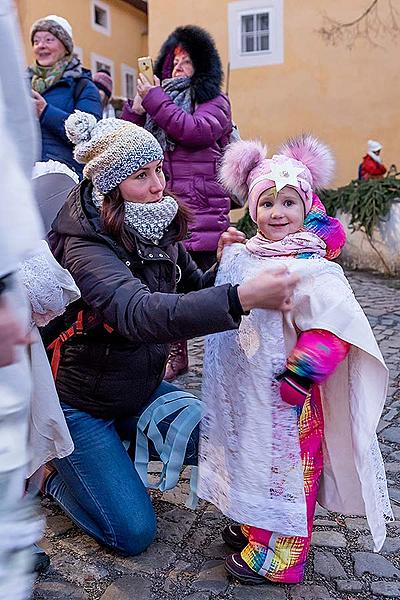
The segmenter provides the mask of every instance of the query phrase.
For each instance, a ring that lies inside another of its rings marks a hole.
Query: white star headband
[[[304,168],[296,167],[289,158],[281,162],[270,161],[271,171],[267,174],[261,175],[253,180],[249,189],[249,193],[257,183],[263,180],[269,180],[274,181],[277,193],[285,186],[290,185],[298,188],[300,183],[298,175],[304,171]]]

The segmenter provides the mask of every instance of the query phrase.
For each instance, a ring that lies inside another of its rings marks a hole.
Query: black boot
[[[50,564],[50,558],[41,547],[36,544],[32,546],[33,559],[32,572],[40,574],[47,570]]]
[[[222,537],[225,543],[233,549],[242,551],[247,544],[248,544],[248,540],[244,534],[242,533],[240,525],[227,525],[222,532]]]

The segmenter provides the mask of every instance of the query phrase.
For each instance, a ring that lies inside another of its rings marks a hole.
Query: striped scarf
[[[71,61],[72,55],[70,54],[65,56],[50,67],[46,67],[39,65],[36,63],[30,67],[33,74],[31,83],[32,89],[41,94],[42,94],[49,88],[61,79],[66,68]]]

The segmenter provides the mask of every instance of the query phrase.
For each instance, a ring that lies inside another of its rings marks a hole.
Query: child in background
[[[113,89],[113,81],[110,74],[106,71],[100,70],[93,75],[93,80],[97,88],[98,88],[102,104],[103,112],[102,119],[109,118],[115,118],[115,111],[113,106],[111,102]]]
[[[237,195],[248,194],[250,216],[259,228],[257,234],[244,245],[235,244],[225,249],[215,283],[240,284],[270,265],[272,269],[284,264],[302,277],[293,296],[293,309],[286,314],[276,311],[254,309],[242,321],[239,330],[210,335],[206,341],[203,387],[204,416],[202,421],[199,466],[199,495],[217,506],[224,514],[245,525],[229,525],[222,534],[225,542],[240,551],[228,557],[224,563],[228,572],[244,583],[257,584],[266,582],[297,583],[302,581],[309,550],[316,500],[328,509],[343,513],[366,515],[377,550],[382,547],[386,534],[385,521],[392,519],[383,464],[376,437],[376,429],[386,397],[387,370],[369,324],[339,265],[328,261],[327,246],[316,221],[310,231],[309,220],[315,189],[330,182],[334,164],[330,150],[310,135],[288,141],[272,159],[266,159],[266,148],[256,142],[237,142],[228,148],[222,163],[221,180],[229,191]]]

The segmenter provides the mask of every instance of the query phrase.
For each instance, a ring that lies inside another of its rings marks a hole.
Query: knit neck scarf
[[[267,239],[259,232],[247,242],[246,247],[249,252],[263,258],[273,258],[290,257],[307,258],[313,255],[317,255],[324,257],[326,253],[326,243],[316,235],[306,231],[300,231],[289,235],[279,241],[271,241]]]
[[[189,114],[192,112],[191,83],[191,77],[180,77],[174,78],[164,79],[162,83],[163,90],[167,93],[177,106],[181,108],[185,112]],[[174,141],[168,138],[164,130],[147,114],[144,128],[154,135],[160,144],[163,150],[173,150],[176,145]]]
[[[66,68],[72,59],[72,55],[70,54],[62,58],[53,65],[48,67],[41,66],[36,63],[30,67],[33,73],[31,85],[32,85],[32,89],[41,94],[61,79]]]
[[[171,223],[177,214],[178,208],[178,204],[174,198],[170,196],[164,196],[162,200],[158,202],[150,203],[124,202],[125,213],[124,222],[127,227],[135,230],[141,235],[155,244],[158,244],[164,234],[166,229]],[[101,211],[104,196],[97,190],[93,187],[92,198],[93,202],[97,209]]]

